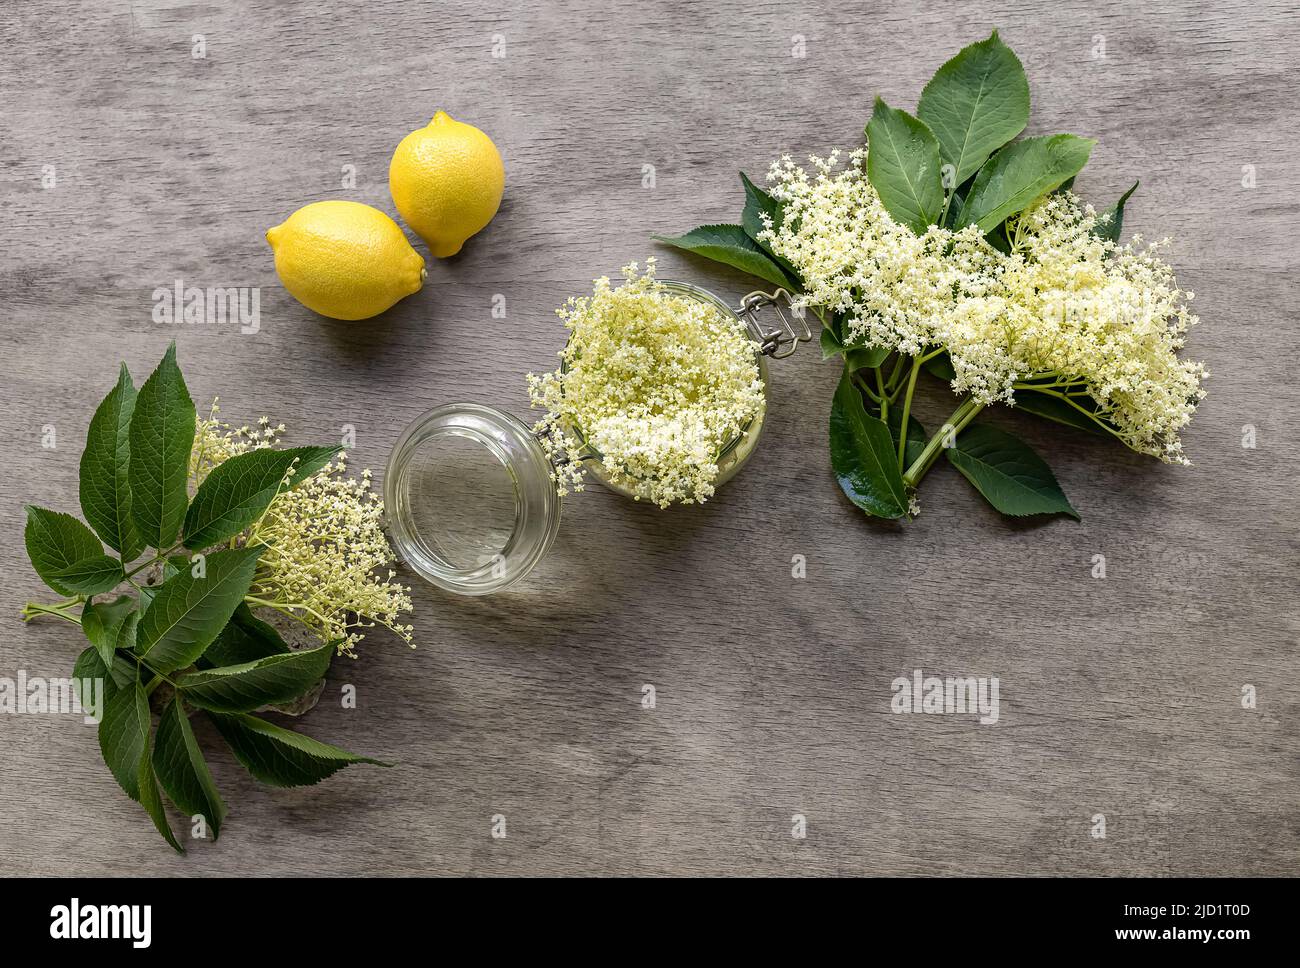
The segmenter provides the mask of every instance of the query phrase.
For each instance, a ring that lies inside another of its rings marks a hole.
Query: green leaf
[[[923,91],[917,107],[917,115],[932,130],[938,141],[942,163],[952,165],[955,171],[954,185],[959,185],[977,171],[990,154],[1017,136],[1026,126],[1030,111],[1029,84],[1022,65],[1015,53],[1001,41],[996,29],[988,39],[968,46],[940,67]]]
[[[842,344],[832,329],[823,326],[820,337],[820,345],[823,361],[840,355],[851,372],[879,367],[889,355],[890,351],[887,347],[875,347],[867,348]]]
[[[851,338],[846,339],[841,336],[841,343],[844,348],[844,359],[852,371],[880,367],[892,352],[888,347],[878,346],[867,347]],[[842,328],[847,319],[841,319],[840,324],[842,335]]]
[[[104,684],[104,698],[108,699],[108,692],[111,687],[116,692],[116,684],[110,675],[109,667],[105,665],[97,650],[92,646],[82,651],[73,665],[72,675],[78,698],[84,709],[90,709],[94,704],[95,697],[85,689],[84,684],[96,680],[102,680]],[[103,710],[97,710],[101,715]]]
[[[1114,205],[1102,212],[1093,228],[1092,233],[1095,237],[1113,242],[1118,243],[1122,230],[1125,205],[1139,186],[1140,182],[1135,181],[1132,187],[1125,192]]]
[[[177,687],[186,700],[204,709],[227,713],[250,712],[263,706],[289,702],[300,697],[325,676],[337,647],[332,642],[313,649],[282,654],[244,663],[191,673],[178,680]]]
[[[134,665],[123,657],[115,656],[111,668],[104,663],[96,649],[90,647],[82,651],[73,665],[72,674],[73,684],[83,711],[101,720],[106,709],[99,706],[101,702],[105,704],[114,696],[119,689],[135,681]],[[93,684],[96,679],[103,683],[102,692],[97,694]]]
[[[771,255],[770,248],[756,237],[768,227],[763,224],[761,215],[766,214],[775,228],[781,224],[780,203],[765,190],[755,185],[742,171],[740,175],[746,194],[746,200],[742,216],[742,226],[746,234]]]
[[[122,562],[116,558],[102,553],[82,560],[66,568],[60,569],[54,576],[60,584],[78,594],[93,595],[108,592],[124,581],[125,577]]]
[[[1096,141],[1069,134],[1025,138],[1001,149],[980,170],[962,207],[956,226],[978,225],[982,232],[989,233],[1008,217],[1026,209],[1038,198],[1056,188],[1083,168]]]
[[[1015,394],[1016,409],[1068,426],[1094,434],[1105,436],[1108,432],[1094,420],[1059,398],[1044,394],[1021,390]],[[1096,410],[1096,402],[1089,397],[1083,397],[1074,399],[1081,406]]]
[[[195,409],[175,358],[175,346],[173,342],[163,359],[139,391],[129,427],[129,476],[132,516],[145,544],[160,549],[170,548],[179,533],[188,502],[187,483],[196,423]]]
[[[137,680],[119,689],[107,700],[98,731],[99,742],[104,759],[113,775],[131,799],[140,800],[140,761],[145,754],[151,722],[147,694]]]
[[[771,257],[747,234],[741,225],[719,224],[702,226],[678,237],[652,236],[656,240],[736,268],[783,288],[794,290],[798,287]]]
[[[111,602],[89,602],[83,608],[81,615],[82,630],[95,648],[105,665],[111,663],[118,648],[134,648],[134,624],[130,621],[133,616],[138,617],[135,600],[128,596],[123,595]]]
[[[886,518],[900,518],[907,512],[909,505],[905,486],[897,465],[896,444],[885,422],[865,412],[860,392],[853,384],[847,369],[842,375],[833,400],[830,418],[829,440],[832,466],[841,488],[851,501],[871,515]]]
[[[168,557],[161,562],[161,573],[160,580],[156,583],[143,586],[139,589],[140,605],[139,611],[143,612],[153,601],[163,582],[191,568],[191,561],[183,555],[173,555]]]
[[[93,646],[81,652],[74,664],[72,674],[78,685],[78,696],[84,708],[89,708],[92,704],[91,699],[80,686],[83,681],[102,679],[104,683],[104,697],[106,701],[120,689],[128,686],[136,680],[135,665],[121,655],[114,655],[111,667],[106,665],[98,652]]]
[[[158,831],[178,853],[185,854],[184,850],[175,837],[167,819],[161,795],[159,791],[148,746],[148,736],[146,735],[145,749],[138,767],[138,786],[140,793],[139,799]]]
[[[129,428],[137,395],[126,365],[121,364],[118,384],[101,402],[91,421],[80,463],[79,497],[85,519],[108,545],[122,555],[124,561],[131,561],[140,555],[144,546],[131,514],[132,500],[129,479]]]
[[[128,796],[142,804],[158,830],[175,850],[184,852],[170,828],[152,769],[149,742],[151,719],[147,694],[136,677],[136,669],[124,658],[114,655],[108,665],[94,648],[84,650],[74,667],[74,676],[105,679],[105,704],[98,731],[99,742],[104,759],[110,770]]]
[[[873,369],[882,365],[892,351],[887,347],[880,347],[862,348],[850,346],[846,346],[844,356],[845,362],[852,373],[864,369]]]
[[[206,556],[204,578],[195,578],[192,571],[181,572],[163,583],[141,616],[137,634],[137,655],[155,672],[165,674],[193,663],[218,635],[242,600],[252,581],[261,548],[242,548],[214,552]]]
[[[326,465],[341,451],[342,447],[301,447],[281,450],[262,448],[231,457],[220,464],[204,479],[188,508],[184,520],[184,545],[193,550],[222,542],[257,521],[280,490],[287,473],[293,469],[290,487],[296,486]]]
[[[227,813],[227,808],[217,790],[180,699],[175,696],[162,714],[157,731],[152,757],[153,770],[166,793],[173,803],[192,818],[201,815],[212,831],[212,840],[216,841]]]
[[[995,226],[993,229],[986,234],[986,239],[992,247],[1005,255],[1010,255],[1011,251],[1011,244],[1007,234],[1006,222],[1004,221]]]
[[[867,174],[884,207],[895,220],[909,227],[918,235],[924,234],[928,226],[936,223],[942,211],[945,193],[942,181],[938,140],[925,123],[902,110],[888,107],[882,99],[877,97],[871,119],[866,128],[868,141]]]
[[[973,422],[958,434],[954,446],[945,450],[948,459],[1000,513],[1011,516],[1061,513],[1078,520],[1079,516],[1061,490],[1049,467],[1027,444],[1010,434],[988,425]]]
[[[782,205],[764,189],[753,184],[742,171],[740,175],[746,194],[746,201],[742,216],[742,227],[747,235],[784,270],[791,283],[797,283],[799,276],[797,270],[785,259],[775,254],[768,243],[757,238],[759,232],[765,229],[760,215],[765,214],[769,217],[774,227],[779,227],[783,222]]]
[[[83,523],[70,515],[30,505],[26,507],[27,518],[24,537],[27,553],[38,576],[57,593],[70,596],[77,593],[72,588],[58,580],[58,573],[84,560],[103,556],[104,549],[98,537]]]
[[[844,354],[844,349],[833,331],[824,325],[820,332],[819,341],[822,361]]]
[[[960,210],[964,202],[965,193],[959,188],[953,190],[952,200],[949,205],[948,213],[945,219],[943,227],[951,230],[955,228],[957,220],[960,214]]]
[[[237,665],[289,652],[289,648],[275,628],[254,616],[247,604],[241,602],[224,628],[199,660],[200,667],[211,668]]]
[[[923,369],[938,379],[950,383],[957,378],[949,353],[944,352],[938,355],[926,360],[922,364]]]
[[[314,784],[352,763],[367,763],[380,766],[391,765],[380,761],[350,753],[247,714],[208,713],[238,760],[256,779],[271,786],[286,787]]]

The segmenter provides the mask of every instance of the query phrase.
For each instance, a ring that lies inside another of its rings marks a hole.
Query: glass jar
[[[559,529],[563,503],[552,479],[553,465],[529,426],[506,411],[471,403],[454,403],[435,408],[416,419],[402,434],[389,457],[383,485],[389,538],[398,557],[435,586],[463,595],[485,595],[504,589],[526,576],[547,553]],[[749,293],[735,309],[710,292],[688,284],[664,280],[662,285],[671,293],[706,302],[745,323],[755,343],[757,364],[764,389],[763,407],[750,423],[719,452],[715,489],[736,475],[755,451],[767,414],[768,359],[788,356],[812,335],[801,317],[792,322],[780,305],[790,295],[783,290]],[[613,483],[599,453],[590,448],[579,455],[593,477],[623,496],[638,498],[637,489]],[[757,320],[760,310],[773,306],[782,326],[764,329]]]

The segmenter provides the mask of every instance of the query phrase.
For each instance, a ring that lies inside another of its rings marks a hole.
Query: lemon
[[[285,222],[268,230],[265,236],[273,249],[277,272],[287,291],[304,306],[322,315],[341,320],[361,320],[380,314],[403,298],[421,290],[426,273],[424,260],[411,246],[400,227],[382,211],[354,201],[332,200],[308,204],[292,214]]]
[[[466,240],[484,228],[497,212],[503,194],[505,173],[500,154],[491,139],[477,127],[457,121],[439,110],[428,126],[409,133],[398,145],[390,162],[389,181],[391,196],[404,221],[422,237],[435,257],[443,258],[457,254]]]

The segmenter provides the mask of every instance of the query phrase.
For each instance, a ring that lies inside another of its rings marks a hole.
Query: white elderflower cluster
[[[528,378],[532,404],[549,412],[534,428],[559,469],[554,477],[561,494],[581,480],[581,460],[598,459],[611,483],[663,508],[674,502],[701,503],[713,494],[720,454],[762,415],[765,391],[756,360],[756,347],[741,321],[706,303],[673,292],[655,279],[653,258],[641,276],[635,263],[623,268],[624,284],[613,289],[607,276],[595,280],[593,296],[572,298],[557,312],[571,333],[556,371]]]
[[[768,173],[773,195],[783,204],[781,225],[767,224],[760,236],[798,271],[807,289],[797,303],[845,316],[845,336],[866,346],[882,346],[910,356],[947,350],[954,369],[953,389],[984,404],[1013,401],[1030,384],[1098,417],[1129,447],[1169,462],[1185,463],[1178,435],[1205,394],[1200,385],[1207,373],[1200,363],[1178,359],[1187,330],[1197,319],[1187,308],[1193,294],[1179,290],[1172,271],[1157,255],[1161,244],[1142,247],[1140,238],[1122,246],[1093,236],[1098,216],[1067,191],[1046,196],[1008,225],[1009,255],[991,246],[974,225],[955,232],[932,225],[922,237],[890,218],[865,175],[865,151],[859,149],[845,168],[836,172],[838,153],[812,160],[812,174],[783,156]]]
[[[246,602],[253,608],[271,608],[299,621],[323,642],[335,642],[340,653],[355,657],[354,647],[365,637],[364,629],[383,625],[413,646],[413,626],[401,623],[402,614],[411,612],[410,589],[402,586],[391,568],[395,558],[382,527],[383,502],[371,488],[371,472],[363,469],[359,479],[347,477],[345,454],[303,481],[279,492],[261,519],[235,540],[242,546],[264,546]],[[263,417],[255,428],[231,426],[220,422],[215,401],[209,417],[198,421],[191,459],[191,484],[195,489],[213,468],[233,456],[259,448],[276,446],[285,428]]]

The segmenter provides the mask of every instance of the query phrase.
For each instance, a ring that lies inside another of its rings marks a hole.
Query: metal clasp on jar
[[[812,333],[804,317],[804,312],[792,308],[792,297],[787,290],[780,288],[771,293],[755,290],[744,297],[736,313],[745,323],[755,341],[759,344],[761,353],[775,359],[783,359],[793,354],[800,343],[812,340]],[[778,328],[765,328],[758,322],[758,315],[765,307],[773,307],[782,325]],[[790,309],[794,322],[787,315],[781,304],[783,300]]]

